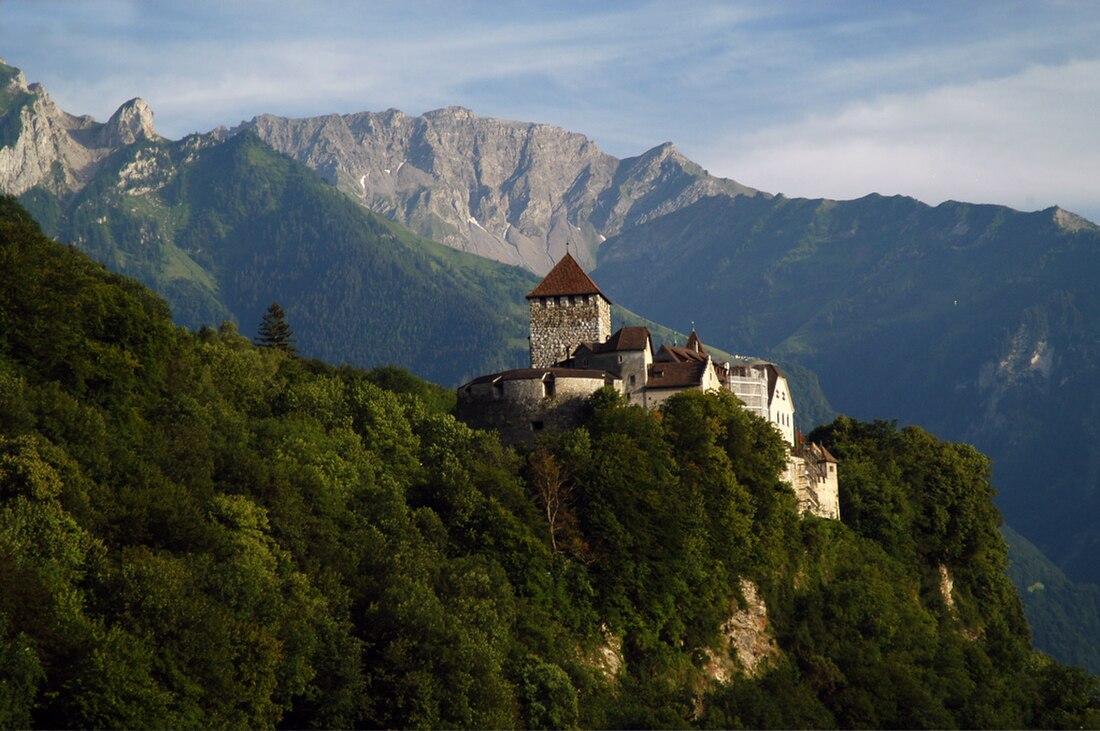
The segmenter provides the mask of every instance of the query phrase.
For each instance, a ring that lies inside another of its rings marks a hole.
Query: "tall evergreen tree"
[[[277,302],[273,302],[264,314],[259,329],[258,345],[280,349],[295,354],[297,353],[292,331],[287,321],[285,312]]]

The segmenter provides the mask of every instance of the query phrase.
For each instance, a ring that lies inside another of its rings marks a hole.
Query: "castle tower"
[[[582,342],[605,342],[611,335],[610,302],[572,256],[567,252],[537,287],[526,296],[530,306],[530,340],[531,368],[549,367],[569,357],[575,346]]]

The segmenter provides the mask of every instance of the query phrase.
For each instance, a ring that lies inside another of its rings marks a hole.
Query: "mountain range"
[[[564,252],[567,242],[582,265],[594,267],[597,248],[607,237],[714,195],[765,195],[734,181],[713,177],[679,153],[671,143],[662,144],[637,157],[621,160],[604,153],[586,136],[547,125],[482,118],[461,107],[449,107],[413,117],[396,110],[298,119],[261,115],[238,128],[254,131],[267,144],[312,168],[350,197],[425,236],[462,250],[545,274]]]
[[[16,69],[0,64],[0,190],[17,195],[50,235],[80,247],[110,267],[150,284],[168,299],[177,322],[196,328],[230,319],[250,335],[270,301],[282,302],[305,354],[365,366],[392,362],[448,385],[480,372],[521,365],[526,353],[524,295],[569,244],[617,305],[619,322],[695,323],[708,346],[775,359],[794,375],[803,425],[826,419],[832,410],[921,424],[944,437],[971,441],[993,457],[999,504],[1011,524],[1076,581],[1100,581],[1091,553],[1100,541],[1096,506],[1100,457],[1095,433],[1099,335],[1090,282],[1100,263],[1100,229],[1061,208],[1025,214],[1000,206],[948,203],[932,208],[909,198],[871,196],[855,201],[788,199],[710,175],[667,144],[623,161],[607,155],[585,136],[544,125],[481,118],[462,108],[447,108],[416,117],[393,111],[293,120],[264,115],[243,124],[173,141],[157,137],[150,108],[138,98],[126,103],[105,123],[67,114]]]

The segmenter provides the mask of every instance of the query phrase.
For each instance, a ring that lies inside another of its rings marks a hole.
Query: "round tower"
[[[568,358],[575,347],[582,342],[604,342],[611,336],[611,320],[610,301],[570,254],[567,252],[537,287],[526,296],[530,307],[530,340],[531,368],[547,368]]]

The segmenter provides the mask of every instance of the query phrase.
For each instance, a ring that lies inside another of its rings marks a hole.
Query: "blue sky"
[[[251,118],[259,113],[305,116],[398,108],[412,115],[453,104],[468,107],[479,115],[548,123],[586,134],[611,154],[626,158],[668,140],[709,171],[758,188],[791,196],[854,198],[873,192],[910,195],[932,204],[948,199],[998,203],[1030,211],[1056,204],[1100,221],[1100,2],[707,2],[451,2],[315,0],[311,2],[108,0],[0,0],[0,55],[46,89],[65,110],[105,120],[120,103],[138,95],[152,104],[160,134],[174,138]]]

